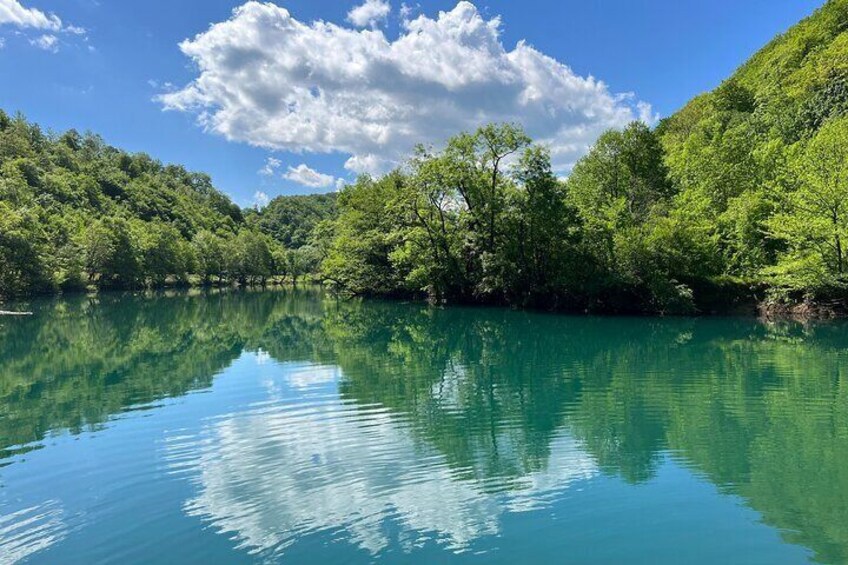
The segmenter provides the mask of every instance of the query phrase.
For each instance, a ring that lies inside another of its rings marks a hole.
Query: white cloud
[[[282,163],[278,158],[268,157],[265,164],[262,169],[259,170],[259,174],[265,176],[270,176],[274,175],[276,170],[280,167]]]
[[[420,4],[410,5],[406,3],[402,3],[400,10],[400,17],[402,21],[406,22],[411,16],[415,12],[420,10]]]
[[[58,39],[55,35],[50,34],[46,34],[30,40],[30,44],[35,46],[43,50],[55,53],[59,50]]]
[[[637,111],[638,109],[639,120],[647,124],[652,124],[657,122],[661,119],[659,113],[654,112],[651,105],[643,101],[639,101],[636,105]]]
[[[0,25],[9,25],[26,30],[36,30],[50,32],[29,39],[30,44],[44,50],[55,53],[59,51],[59,38],[53,33],[65,33],[79,36],[83,36],[83,40],[87,42],[86,32],[84,28],[72,25],[65,25],[59,17],[51,13],[46,13],[38,9],[25,7],[17,0],[0,0]]]
[[[346,169],[359,174],[367,173],[372,174],[376,174],[382,171],[389,169],[393,163],[391,160],[381,158],[376,155],[370,153],[361,155],[352,155],[345,163]]]
[[[178,89],[170,82],[161,82],[155,79],[148,79],[147,83],[151,88],[165,92],[172,92]]]
[[[4,38],[0,38],[0,49],[4,48],[5,46],[5,40]]]
[[[45,30],[58,31],[62,29],[62,22],[60,18],[53,14],[47,14],[35,8],[26,8],[22,4],[16,0],[0,0],[0,24],[10,24],[18,27]]]
[[[338,152],[350,155],[346,168],[356,172],[382,172],[402,160],[417,142],[438,144],[459,131],[472,130],[487,122],[516,122],[522,124],[532,137],[550,146],[557,172],[566,172],[604,130],[652,114],[649,106],[628,95],[612,94],[604,83],[592,77],[579,77],[567,66],[521,41],[510,51],[501,44],[500,18],[485,20],[474,5],[465,1],[433,18],[423,14],[406,23],[398,39],[388,39],[381,30],[357,30],[321,21],[304,24],[276,4],[251,1],[234,10],[232,17],[180,45],[183,52],[195,62],[199,76],[183,88],[158,97],[166,109],[195,112],[203,128],[229,139],[273,150],[301,152]]]
[[[270,201],[270,198],[265,192],[261,191],[254,192],[253,201],[253,206],[260,209],[266,207]]]
[[[301,164],[296,167],[289,166],[287,172],[283,174],[283,178],[308,187],[315,188],[324,188],[332,186],[337,182],[336,178],[331,175],[324,174],[312,169],[305,164]]]
[[[352,9],[347,15],[347,20],[351,23],[358,27],[364,27],[368,26],[375,27],[381,22],[386,20],[392,8],[387,0],[365,0],[364,3]]]

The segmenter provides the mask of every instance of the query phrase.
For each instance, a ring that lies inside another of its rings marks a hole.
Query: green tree
[[[162,285],[170,274],[179,280],[184,281],[188,272],[194,269],[194,259],[193,250],[189,243],[183,239],[176,228],[159,222],[150,222],[136,225],[137,237],[140,242],[141,264],[144,275],[154,285]]]
[[[583,217],[594,222],[599,222],[614,228],[644,221],[654,206],[667,200],[674,192],[663,160],[664,154],[657,135],[642,122],[634,122],[622,131],[608,131],[601,136],[588,154],[576,164],[569,180],[569,195]]]
[[[209,284],[213,276],[220,279],[225,269],[225,263],[223,243],[220,238],[210,231],[206,230],[200,230],[193,238],[192,243],[197,269],[197,273],[203,277],[204,284]]]
[[[773,276],[778,284],[796,288],[819,288],[843,283],[848,265],[846,261],[846,245],[848,241],[848,118],[839,118],[826,123],[808,144],[797,160],[794,167],[798,180],[798,188],[784,197],[784,211],[773,216],[768,223],[771,235],[785,243],[788,249],[774,268],[767,269],[767,273]]]
[[[231,279],[243,285],[248,284],[265,284],[268,278],[274,274],[274,260],[267,239],[262,235],[246,229],[239,232],[237,236],[229,241],[225,248],[225,259],[228,273]]]
[[[10,296],[49,289],[51,280],[47,260],[47,250],[38,219],[31,212],[15,210],[0,200],[0,296]]]
[[[321,266],[322,275],[327,280],[348,291],[361,294],[390,294],[402,287],[403,273],[396,270],[391,257],[400,243],[397,239],[397,232],[405,223],[392,205],[399,200],[406,183],[405,177],[396,171],[376,181],[367,176],[361,176],[354,184],[346,186],[339,194],[339,215],[333,229],[334,239]]]
[[[95,280],[107,286],[132,287],[138,282],[142,275],[139,245],[128,221],[123,218],[110,218],[106,217],[93,223],[84,232],[82,245],[85,268],[91,281]]]

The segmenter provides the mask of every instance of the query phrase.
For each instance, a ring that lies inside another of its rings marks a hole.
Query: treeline
[[[772,42],[715,91],[699,97],[653,130],[640,122],[602,136],[565,181],[553,174],[550,156],[513,124],[492,125],[454,137],[441,152],[420,148],[405,166],[380,179],[363,178],[339,194],[339,214],[323,268],[326,278],[351,292],[367,294],[424,294],[440,299],[613,311],[692,312],[706,300],[730,302],[764,289],[773,303],[846,298],[848,262],[848,0],[831,0],[818,12]]]
[[[426,294],[437,299],[612,310],[688,310],[692,293],[686,283],[718,274],[709,238],[692,226],[670,220],[667,213],[676,194],[663,162],[663,149],[655,132],[636,122],[624,132],[607,132],[566,182],[554,175],[547,150],[533,143],[516,125],[489,125],[472,134],[461,134],[450,140],[443,151],[434,153],[421,148],[407,166],[375,181],[366,177],[341,192],[334,239],[323,266],[326,278],[353,292],[383,294]]]
[[[190,172],[179,166],[164,165],[145,154],[130,154],[105,144],[99,136],[71,130],[61,135],[46,133],[20,115],[12,117],[0,110],[0,297],[83,288],[92,285],[108,288],[156,287],[166,284],[261,284],[273,277],[298,277],[316,270],[320,257],[301,229],[297,238],[279,237],[273,222],[264,219],[262,211],[243,211],[213,187],[208,175]],[[323,202],[311,203],[308,196],[302,208],[326,206]],[[284,197],[275,201],[274,210],[284,205]]]
[[[640,123],[605,133],[565,180],[553,173],[550,155],[514,125],[498,124],[455,136],[439,151],[421,147],[404,166],[381,178],[363,177],[337,195],[277,198],[264,209],[243,211],[213,187],[208,176],[109,147],[92,134],[45,134],[38,126],[0,112],[0,296],[86,287],[130,287],[196,283],[261,284],[272,278],[316,273],[327,282],[356,294],[423,296],[444,300],[597,311],[679,312],[706,311],[765,297],[771,305],[836,302],[848,307],[848,0],[829,0],[819,11],[770,43],[714,91],[698,97],[654,129]]]

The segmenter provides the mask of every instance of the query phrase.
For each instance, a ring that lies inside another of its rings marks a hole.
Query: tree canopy
[[[488,124],[452,137],[442,148],[418,147],[403,165],[381,177],[363,176],[337,194],[276,198],[263,210],[241,210],[213,186],[208,176],[109,147],[95,134],[46,133],[20,116],[0,115],[0,296],[84,286],[158,286],[167,281],[187,282],[192,274],[205,282],[261,283],[278,274],[296,278],[314,272],[341,289],[357,294],[427,296],[435,300],[496,303],[596,311],[683,312],[708,309],[705,299],[728,302],[766,289],[776,299],[801,300],[836,296],[848,304],[848,208],[848,0],[830,0],[817,12],[771,42],[713,91],[701,95],[654,127],[639,122],[603,134],[565,178],[555,175],[546,147],[533,142],[518,124]]]
[[[287,239],[245,220],[245,213],[214,187],[209,176],[172,165],[164,165],[145,154],[130,154],[105,144],[97,135],[71,130],[62,134],[46,133],[20,115],[12,117],[0,111],[0,297],[78,288],[93,284],[103,287],[129,288],[187,283],[191,274],[200,275],[202,281],[264,282],[268,277],[289,272],[291,259],[285,247]]]
[[[323,271],[329,280],[356,293],[422,293],[438,299],[455,299],[619,311],[688,312],[697,309],[704,296],[736,295],[766,288],[772,297],[798,300],[828,296],[846,297],[848,214],[848,0],[830,0],[819,11],[770,43],[715,90],[698,97],[654,128],[640,122],[603,134],[564,180],[554,176],[544,147],[532,143],[516,124],[495,124],[453,137],[441,151],[420,149],[406,164],[382,179],[363,179],[341,193],[335,237]]]

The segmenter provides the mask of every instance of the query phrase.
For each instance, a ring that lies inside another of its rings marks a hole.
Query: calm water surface
[[[288,291],[150,296],[113,294],[32,302],[32,318],[0,319],[0,563],[356,563],[381,562],[536,563],[848,563],[848,325],[767,325],[748,319],[659,319],[571,317],[490,309],[432,309],[423,305],[339,300],[314,290]]]

